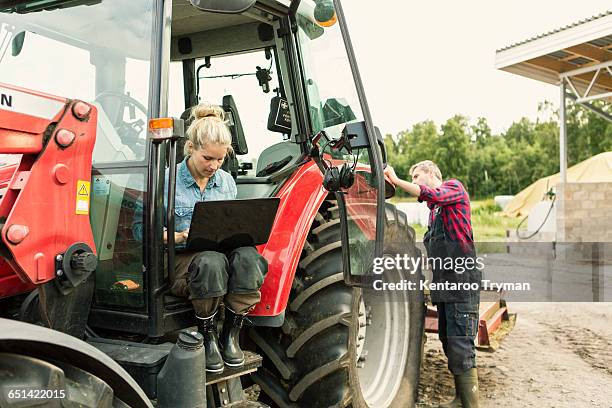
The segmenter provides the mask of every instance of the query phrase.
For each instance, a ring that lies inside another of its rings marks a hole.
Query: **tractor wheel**
[[[272,406],[285,407],[407,407],[415,404],[418,388],[424,319],[424,301],[422,291],[377,292],[346,285],[343,278],[340,222],[335,201],[326,201],[317,214],[306,243],[296,275],[282,328],[253,327],[249,334],[264,358],[263,367],[251,376],[261,389],[260,399]],[[385,255],[404,254],[418,255],[418,251],[414,244],[414,231],[394,206],[386,204]],[[411,275],[396,271],[402,275],[394,278],[418,281],[420,273]]]
[[[0,383],[4,392],[0,396],[0,406],[9,408],[14,407],[45,406],[56,407],[113,408],[128,408],[126,404],[114,396],[113,389],[98,377],[64,362],[48,361],[24,355],[9,353],[0,353]]]

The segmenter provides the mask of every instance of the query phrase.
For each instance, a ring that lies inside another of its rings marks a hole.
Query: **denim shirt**
[[[221,169],[217,170],[214,175],[210,178],[206,187],[202,192],[190,172],[187,166],[187,156],[177,167],[175,202],[175,231],[180,232],[184,231],[190,227],[194,207],[197,202],[215,200],[228,200],[235,199],[237,195],[237,190],[235,182],[231,174]],[[142,203],[138,203],[136,210],[136,221],[133,226],[133,232],[136,239],[142,240],[143,227],[142,222]],[[165,192],[168,188],[169,172],[167,168],[165,176]],[[181,249],[185,247],[184,243],[175,245],[176,249]],[[167,208],[167,194],[164,194],[164,207]],[[164,211],[164,224],[167,224],[166,215]]]
[[[228,200],[235,199],[237,195],[237,190],[235,182],[232,176],[227,172],[221,169],[217,170],[214,175],[210,178],[206,187],[202,192],[190,172],[187,166],[187,157],[177,167],[175,202],[175,231],[180,232],[184,231],[190,227],[191,220],[193,213],[193,209],[196,203],[201,201],[222,200]],[[166,171],[166,179],[165,184],[167,190],[168,178],[168,171]],[[164,206],[167,207],[166,201]]]

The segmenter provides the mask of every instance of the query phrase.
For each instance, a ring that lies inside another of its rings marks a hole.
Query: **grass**
[[[502,241],[505,239],[507,230],[515,230],[521,221],[521,218],[515,217],[507,217],[501,216],[501,208],[495,204],[493,198],[489,199],[476,201],[472,203],[472,222],[476,241],[485,242],[489,241],[491,242]]]
[[[493,199],[475,200],[471,202],[472,216],[472,225],[476,242],[495,242],[504,241],[506,236],[506,230],[515,230],[521,220],[520,218],[501,216],[501,209],[495,204]],[[428,227],[416,224],[411,226],[416,230],[417,240],[421,241],[423,236]],[[412,198],[394,197],[389,201],[395,204],[402,202],[417,202]]]

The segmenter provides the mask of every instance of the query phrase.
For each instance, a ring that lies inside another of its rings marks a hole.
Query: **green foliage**
[[[438,140],[438,145],[434,152],[433,161],[437,163],[443,175],[452,175],[451,177],[461,180],[467,180],[468,168],[469,163],[464,159],[469,156],[470,145],[471,143],[468,134],[468,126],[467,119],[462,116],[456,115],[441,126],[442,132]]]
[[[485,199],[487,200],[475,201],[471,202],[471,215],[493,214],[502,211],[501,207],[495,203],[493,199]]]
[[[539,118],[535,123],[526,118],[516,121],[503,134],[493,134],[485,118],[480,117],[471,126],[465,116],[456,115],[449,119],[438,129],[433,121],[420,122],[394,136],[388,135],[384,138],[389,160],[400,178],[409,179],[410,166],[420,161],[429,159],[437,163],[441,170],[444,178],[456,178],[463,182],[473,199],[505,194],[515,194],[538,179],[559,172],[559,133],[558,114],[548,101],[539,105]],[[601,152],[612,150],[612,123],[576,104],[569,104],[567,112],[568,153],[568,165],[570,166]],[[600,102],[597,107],[612,114],[612,110]]]

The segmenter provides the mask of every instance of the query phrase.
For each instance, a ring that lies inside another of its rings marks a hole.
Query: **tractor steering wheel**
[[[147,118],[147,108],[141,103],[128,94],[112,91],[103,91],[96,96],[95,102],[104,107],[105,105],[104,101],[108,98],[115,98],[119,99],[119,105],[114,117],[108,117],[111,123],[124,144],[130,148],[138,158],[144,158],[146,147],[146,122],[141,119],[136,119],[136,108]],[[127,107],[129,114],[129,118],[127,121],[124,114]]]

